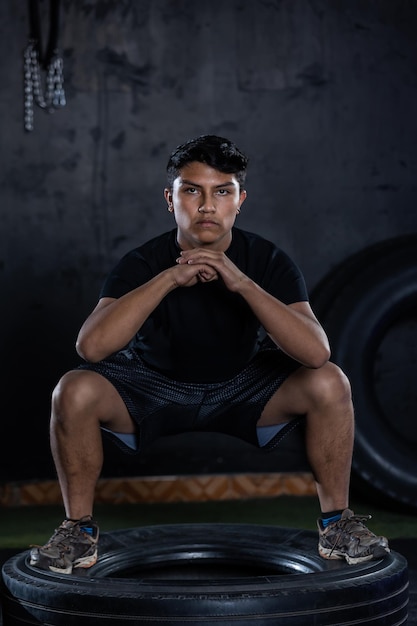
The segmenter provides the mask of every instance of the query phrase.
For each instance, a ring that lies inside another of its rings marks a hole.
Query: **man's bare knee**
[[[347,377],[341,369],[332,362],[328,362],[326,365],[318,370],[314,370],[311,383],[312,394],[322,403],[332,403],[347,404],[351,403],[352,396],[350,383]]]
[[[106,378],[95,372],[87,370],[74,370],[65,374],[58,383],[52,394],[52,422],[63,424],[70,420],[72,424],[79,422],[84,425],[87,421],[92,421],[105,426],[117,432],[129,433],[135,431],[135,427],[124,402],[115,388]]]
[[[323,368],[313,369],[302,367],[291,375],[287,379],[269,401],[265,408],[258,425],[278,422],[287,420],[294,416],[307,414],[313,409],[321,409],[327,406],[350,407],[352,401],[350,384],[348,379],[341,369],[329,361]]]
[[[93,403],[95,398],[99,397],[100,392],[99,389],[100,385],[96,375],[91,376],[91,372],[80,370],[67,372],[60,380],[54,390],[52,396],[52,411],[55,416],[64,416],[69,413],[76,415],[85,411]]]

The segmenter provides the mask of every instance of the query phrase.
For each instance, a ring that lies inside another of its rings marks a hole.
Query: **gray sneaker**
[[[99,534],[99,529],[96,523],[87,516],[75,522],[74,521],[66,520],[57,528],[48,542],[43,546],[34,546],[31,551],[30,556],[30,564],[35,567],[63,574],[71,574],[74,568],[88,568],[95,564],[97,560],[97,546]]]
[[[345,509],[340,520],[330,524],[324,529],[320,519],[318,521],[319,539],[318,550],[320,555],[327,559],[345,559],[350,564],[356,564],[374,559],[383,558],[386,554],[390,552],[387,539],[382,536],[377,536],[366,527],[364,522],[370,519],[370,515],[361,516],[355,514],[349,509]]]

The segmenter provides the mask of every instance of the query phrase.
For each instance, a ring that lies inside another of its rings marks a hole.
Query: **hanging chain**
[[[50,113],[66,105],[64,88],[63,61],[59,55],[56,47],[51,48],[51,44],[56,44],[57,36],[57,22],[58,18],[57,9],[58,2],[55,0],[55,30],[53,30],[52,16],[51,21],[50,38],[47,51],[47,55],[43,63],[41,57],[41,38],[37,0],[31,0],[30,6],[31,26],[31,37],[24,53],[24,126],[26,132],[34,131],[34,104]],[[42,74],[44,70],[46,74],[44,80]],[[54,1],[51,0],[51,8]]]

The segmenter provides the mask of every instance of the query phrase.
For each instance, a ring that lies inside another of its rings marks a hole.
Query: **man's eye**
[[[190,187],[185,189],[186,193],[188,193],[193,194],[197,192],[197,189],[192,187]]]
[[[229,192],[229,190],[225,189],[219,189],[217,193],[220,195],[227,195]]]

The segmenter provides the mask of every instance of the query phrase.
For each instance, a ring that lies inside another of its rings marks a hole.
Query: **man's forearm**
[[[125,347],[135,335],[152,312],[169,292],[176,287],[171,273],[168,269],[146,283],[117,299],[105,298],[101,299],[97,306],[81,327],[77,340],[76,347],[78,354],[87,361],[96,362]]]
[[[331,355],[327,336],[311,310],[309,304],[305,302],[296,303],[292,305],[286,305],[272,296],[251,280],[247,279],[243,281],[238,293],[244,298],[271,338],[284,352],[307,367],[314,368],[320,367],[326,363]]]

